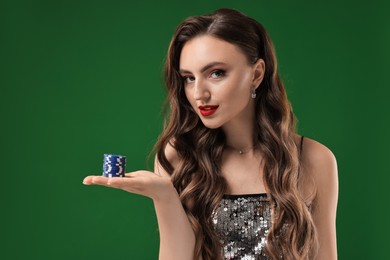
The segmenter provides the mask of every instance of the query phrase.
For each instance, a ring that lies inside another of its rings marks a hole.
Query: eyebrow
[[[201,69],[201,73],[205,72],[205,71],[214,66],[219,65],[226,65],[226,63],[222,62],[212,62],[206,65]],[[182,74],[183,73],[191,73],[191,72],[187,70],[183,70],[181,69],[178,71]]]

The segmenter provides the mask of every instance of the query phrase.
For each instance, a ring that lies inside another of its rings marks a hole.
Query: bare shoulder
[[[316,200],[326,197],[330,198],[335,197],[337,201],[338,187],[338,176],[337,163],[336,158],[332,151],[327,147],[319,142],[309,138],[304,137],[303,141],[302,154],[302,173],[313,180],[312,185],[315,187],[305,187],[308,189],[315,190],[316,194]]]
[[[312,183],[315,189],[315,196],[313,200],[311,200],[311,212],[315,226],[316,226],[319,245],[319,251],[316,259],[337,259],[336,226],[336,221],[338,198],[338,178],[337,161],[332,151],[327,147],[319,142],[306,137],[303,139],[302,160],[303,169],[302,174],[312,178],[313,182]]]
[[[321,171],[321,169],[327,169],[335,167],[337,164],[336,159],[332,151],[327,147],[319,142],[309,138],[304,137],[303,142],[302,157],[302,161],[306,169],[313,169],[318,170],[315,172]]]
[[[174,140],[171,140],[167,145],[165,149],[165,154],[168,160],[175,169],[180,162],[178,154],[175,148],[174,147]]]
[[[165,148],[164,152],[167,159],[174,169],[175,168],[176,168],[180,162],[178,154],[175,148],[174,147],[174,140],[173,140],[169,142]],[[160,175],[169,175],[163,168],[158,160],[157,155],[155,158],[155,164],[154,169],[155,167],[155,172],[159,174]]]

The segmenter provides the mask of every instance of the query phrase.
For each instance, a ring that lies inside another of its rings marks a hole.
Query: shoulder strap
[[[301,161],[303,146],[303,142],[304,136],[301,136],[300,146],[299,151],[298,157],[299,161],[298,170],[298,176],[299,176],[301,169]]]
[[[301,156],[303,147],[303,142],[304,136],[301,136],[300,147],[299,153]]]

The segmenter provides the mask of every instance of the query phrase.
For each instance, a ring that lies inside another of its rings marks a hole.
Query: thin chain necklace
[[[233,147],[229,145],[226,146],[236,151],[241,155],[245,154],[246,153],[247,153],[253,149],[257,147],[257,145],[253,146],[249,148],[238,149]]]

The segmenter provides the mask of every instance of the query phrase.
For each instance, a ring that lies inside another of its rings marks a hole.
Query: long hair
[[[209,129],[205,127],[191,107],[184,92],[184,82],[179,72],[179,64],[181,51],[185,43],[197,36],[209,35],[233,44],[240,48],[251,64],[261,57],[265,63],[265,74],[262,82],[256,90],[254,143],[264,155],[264,181],[269,189],[269,198],[272,202],[273,221],[268,234],[266,250],[271,259],[277,259],[281,256],[285,259],[308,259],[314,253],[317,243],[315,229],[311,214],[298,190],[299,153],[293,137],[295,133],[295,118],[281,79],[277,72],[277,63],[274,47],[264,27],[255,20],[238,11],[224,8],[220,9],[209,15],[189,17],[177,27],[169,46],[165,67],[165,81],[167,89],[167,103],[170,109],[164,124],[164,129],[156,145],[156,154],[161,165],[170,175],[194,231],[196,239],[194,259],[222,259],[221,244],[211,221],[211,216],[227,189],[227,183],[221,173],[221,159],[226,143],[225,135],[221,129]],[[168,160],[165,151],[168,144],[172,145],[181,160],[175,168]]]

